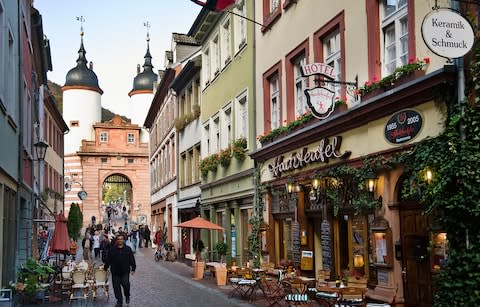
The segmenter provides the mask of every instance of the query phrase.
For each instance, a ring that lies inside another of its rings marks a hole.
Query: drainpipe
[[[460,103],[465,97],[465,85],[464,64],[463,57],[461,57],[454,60],[457,74],[457,103]],[[452,9],[460,12],[460,2],[455,0],[450,0]],[[465,231],[465,242],[467,250],[469,249],[469,232],[468,227]],[[463,125],[460,125],[460,135],[463,141],[466,137]],[[464,110],[462,107],[462,118],[464,115]]]

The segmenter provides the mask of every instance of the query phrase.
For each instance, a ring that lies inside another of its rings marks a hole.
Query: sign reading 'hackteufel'
[[[340,152],[340,149],[342,140],[341,136],[336,136],[332,138],[331,143],[327,137],[321,140],[318,146],[315,150],[311,151],[310,152],[306,146],[300,153],[294,152],[290,158],[286,159],[282,156],[276,157],[273,163],[269,164],[268,168],[274,177],[279,177],[284,172],[296,169],[300,169],[310,163],[319,162],[328,163],[331,158],[346,159],[351,155],[351,151]]]

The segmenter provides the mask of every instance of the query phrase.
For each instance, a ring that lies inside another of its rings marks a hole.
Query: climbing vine
[[[480,229],[478,225],[480,216],[480,98],[477,93],[480,88],[480,48],[477,43],[474,57],[471,64],[471,78],[467,84],[467,98],[457,104],[449,103],[449,114],[444,132],[436,138],[423,141],[412,150],[405,161],[405,165],[412,175],[411,181],[416,183],[421,190],[420,201],[425,204],[427,213],[435,211],[441,213],[436,222],[447,233],[449,245],[449,256],[445,267],[436,278],[435,283],[434,306],[476,306],[480,300]],[[422,177],[428,167],[433,175],[431,182],[427,184]]]
[[[252,230],[248,237],[248,247],[250,259],[253,259],[253,263],[256,268],[260,267],[261,249],[261,226],[263,222],[263,218],[264,204],[262,195],[265,187],[264,184],[260,184],[261,180],[261,165],[257,165],[254,172],[253,181],[255,191],[254,194],[254,211],[252,216],[249,221],[252,226]]]

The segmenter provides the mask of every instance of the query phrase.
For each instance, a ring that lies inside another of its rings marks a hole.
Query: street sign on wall
[[[463,56],[470,51],[473,45],[475,37],[474,30],[469,21],[457,11],[447,8],[440,8],[434,10],[425,16],[421,28],[422,36],[428,48],[437,55],[447,58],[458,58]]]

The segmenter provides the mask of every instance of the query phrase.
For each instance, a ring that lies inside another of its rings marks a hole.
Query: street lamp
[[[33,145],[35,148],[36,153],[37,157],[37,161],[42,161],[44,160],[46,155],[47,149],[50,146],[47,144],[42,140]]]

